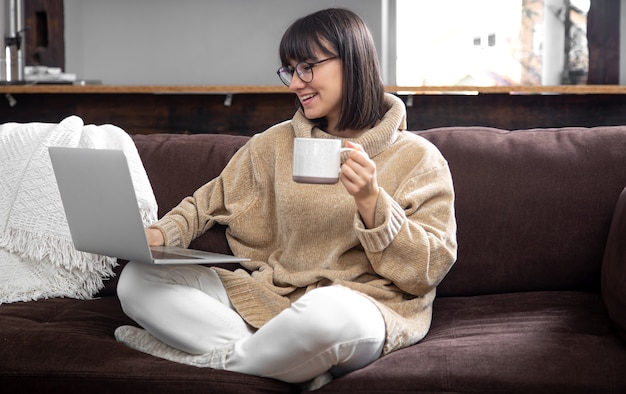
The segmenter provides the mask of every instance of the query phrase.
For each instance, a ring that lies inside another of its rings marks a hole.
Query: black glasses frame
[[[313,72],[313,68],[317,65],[339,57],[335,55],[315,62],[302,62],[298,63],[295,67],[290,66],[286,66],[282,67],[277,70],[277,74],[282,82],[287,86],[290,86],[294,73],[295,72],[298,77],[302,82],[306,83],[310,83],[314,77]],[[310,74],[310,78],[305,78]]]

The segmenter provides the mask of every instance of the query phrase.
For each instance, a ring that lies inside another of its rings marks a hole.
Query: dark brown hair
[[[333,8],[319,11],[299,19],[292,24],[283,35],[279,49],[280,58],[283,66],[287,66],[291,61],[300,62],[313,59],[315,52],[319,51],[329,56],[337,55],[341,59],[343,70],[343,93],[341,114],[337,126],[338,130],[354,129],[359,130],[372,127],[383,114],[384,86],[381,76],[377,53],[372,36],[364,21],[355,13],[346,9]]]

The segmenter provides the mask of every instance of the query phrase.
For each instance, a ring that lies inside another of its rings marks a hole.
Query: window
[[[480,86],[562,84],[584,83],[589,66],[586,33],[586,18],[590,4],[589,0],[439,0],[396,0],[396,38],[397,42],[396,83],[400,86],[436,86],[471,85]]]

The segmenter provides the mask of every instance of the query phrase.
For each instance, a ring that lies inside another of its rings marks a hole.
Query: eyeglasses
[[[313,67],[320,64],[333,59],[337,58],[339,56],[333,56],[328,58],[320,60],[316,62],[303,62],[299,63],[294,67],[288,66],[282,67],[277,70],[277,73],[282,82],[287,86],[291,86],[290,85],[295,71],[296,72],[301,81],[305,83],[310,83],[313,79]]]

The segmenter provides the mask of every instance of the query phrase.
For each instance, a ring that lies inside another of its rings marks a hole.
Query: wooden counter
[[[111,85],[89,84],[26,84],[24,85],[0,85],[0,93],[21,94],[262,94],[291,93],[286,87],[280,86],[238,86],[234,85],[224,86],[209,86],[191,85],[187,86],[153,85],[148,86],[130,85]]]
[[[88,124],[115,124],[130,133],[223,133],[252,135],[292,116],[296,107],[294,95],[284,86],[158,86],[62,85],[0,85],[0,122],[57,122],[70,115],[78,115]],[[409,129],[414,130],[447,126],[487,126],[508,129],[520,129],[540,127],[626,125],[626,86],[608,85],[577,85],[571,86],[461,87],[456,86],[434,87],[387,86],[387,91],[398,95],[406,102]]]
[[[291,93],[285,86],[251,86],[225,85],[221,86],[183,85],[152,85],[148,86],[130,85],[71,84],[27,84],[23,85],[0,85],[0,93],[21,94],[264,94]],[[391,93],[406,94],[626,94],[626,85],[559,85],[557,86],[387,86],[386,91]]]

